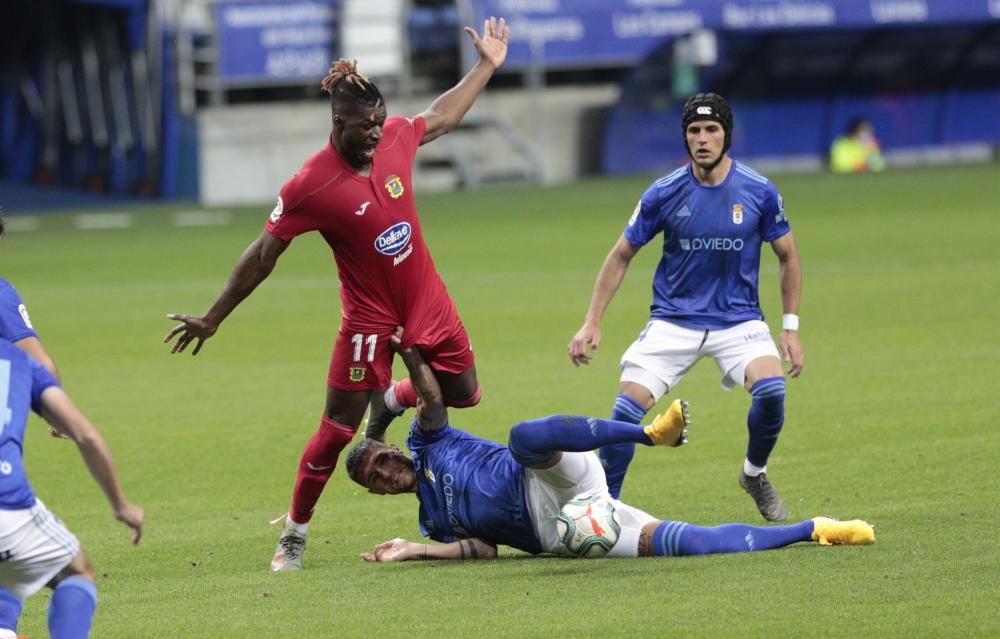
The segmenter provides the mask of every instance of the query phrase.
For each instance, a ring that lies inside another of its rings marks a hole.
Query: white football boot
[[[283,530],[270,565],[272,571],[276,572],[301,570],[302,565],[302,556],[305,550],[307,529],[308,524],[297,524],[291,520],[289,516],[285,514],[270,523],[276,524],[284,520]]]

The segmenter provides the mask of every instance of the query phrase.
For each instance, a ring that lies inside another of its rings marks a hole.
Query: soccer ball
[[[558,536],[567,549],[576,556],[590,558],[601,557],[611,550],[617,541],[621,530],[621,521],[611,498],[606,495],[578,495],[564,505],[560,511],[556,524]]]

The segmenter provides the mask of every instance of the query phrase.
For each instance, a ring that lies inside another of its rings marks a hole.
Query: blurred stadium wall
[[[588,174],[661,170],[685,161],[678,123],[682,99],[698,90],[715,90],[729,97],[736,111],[734,155],[793,170],[821,170],[830,142],[858,114],[872,120],[890,164],[979,161],[995,157],[1000,129],[1000,0],[219,0],[34,0],[0,3],[0,205],[15,211],[39,202],[103,201],[109,198],[197,199],[209,203],[271,200],[278,187],[328,136],[329,111],[317,85],[336,56],[353,57],[387,94],[391,113],[414,114],[457,80],[476,55],[461,32],[462,24],[481,25],[484,16],[505,15],[512,25],[508,62],[458,131],[421,151],[416,171],[420,188],[455,188],[510,181],[557,182]]]

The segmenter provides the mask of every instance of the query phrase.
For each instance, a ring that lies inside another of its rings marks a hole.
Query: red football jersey
[[[277,238],[288,241],[302,233],[318,230],[332,249],[339,271],[344,325],[372,331],[391,332],[398,324],[405,327],[404,344],[425,343],[445,326],[450,328],[458,321],[456,309],[434,265],[423,238],[414,202],[411,176],[414,157],[427,126],[422,118],[388,118],[373,158],[370,177],[360,176],[338,154],[331,144],[307,160],[297,174],[282,187],[277,205],[264,228]]]

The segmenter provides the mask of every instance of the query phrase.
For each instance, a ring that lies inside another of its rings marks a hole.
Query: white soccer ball
[[[606,495],[578,495],[564,505],[560,511],[556,524],[558,534],[561,541],[571,553],[577,556],[589,558],[601,557],[611,550],[618,540],[621,529],[621,521],[611,498]]]

